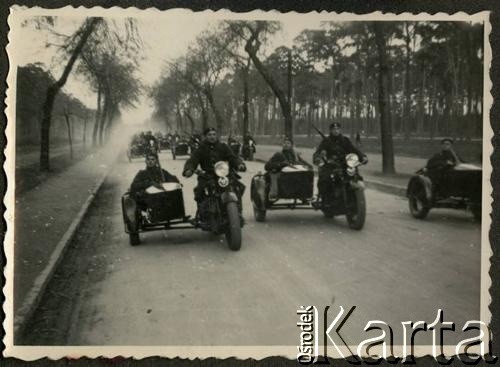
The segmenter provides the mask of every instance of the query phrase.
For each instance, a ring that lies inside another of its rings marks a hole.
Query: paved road
[[[356,344],[369,336],[362,330],[368,320],[383,320],[393,327],[397,345],[402,343],[401,321],[434,321],[438,307],[444,310],[446,320],[455,322],[460,329],[466,320],[479,318],[480,246],[480,226],[472,221],[470,214],[460,211],[440,210],[432,211],[426,221],[418,221],[409,216],[406,201],[398,197],[367,189],[368,213],[366,227],[361,231],[351,231],[342,216],[329,221],[316,211],[276,211],[269,213],[267,223],[254,222],[247,190],[244,201],[246,221],[241,252],[231,252],[222,238],[196,230],[154,232],[144,235],[141,246],[131,247],[123,230],[120,198],[137,170],[144,165],[141,160],[131,163],[119,162],[113,170],[68,255],[66,266],[73,269],[72,259],[88,261],[84,272],[61,276],[74,282],[71,287],[77,294],[73,299],[67,323],[57,318],[52,328],[68,329],[62,342],[73,345],[297,345],[299,338],[296,310],[301,305],[325,306],[332,305],[331,321],[339,306],[358,306],[344,328],[343,336],[349,344]],[[63,312],[50,306],[55,295],[71,291],[69,287],[51,293],[36,315],[44,323],[49,314]],[[187,214],[194,214],[192,195],[194,179],[183,179]],[[173,161],[162,154],[163,166],[180,177],[183,161]],[[243,175],[247,188],[251,176],[263,167],[261,163],[248,163],[249,171]],[[33,331],[30,343],[41,343]],[[416,343],[427,343],[430,339],[417,337]],[[461,339],[450,334],[449,341]]]

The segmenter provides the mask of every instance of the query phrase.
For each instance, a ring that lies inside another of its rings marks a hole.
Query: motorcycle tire
[[[421,219],[425,219],[427,216],[431,208],[427,203],[425,189],[422,184],[419,184],[414,186],[408,196],[409,209],[411,214],[414,218]]]
[[[129,241],[131,246],[138,246],[140,243],[140,238],[139,233],[129,233]]]
[[[322,209],[322,210],[324,217],[325,218],[330,219],[334,217],[334,214],[332,210],[328,210]]]
[[[266,218],[266,210],[264,209],[260,209],[254,205],[253,204],[254,217],[257,222],[265,222]]]
[[[356,212],[354,213],[350,213],[346,214],[347,221],[350,228],[356,230],[361,230],[364,225],[366,217],[366,201],[365,197],[364,190],[359,189],[354,191],[351,195],[353,195],[352,199],[355,200],[355,204]]]
[[[228,202],[226,205],[226,210],[228,218],[228,227],[225,234],[226,240],[229,248],[233,251],[239,251],[241,247],[242,238],[240,217],[238,208],[238,204],[235,202]]]

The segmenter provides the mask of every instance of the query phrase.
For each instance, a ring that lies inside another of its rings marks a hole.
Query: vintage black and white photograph
[[[7,194],[6,279],[6,342],[8,354],[31,359],[47,356],[145,356],[149,355],[232,356],[282,355],[310,364],[328,353],[333,357],[388,355],[455,355],[473,345],[483,355],[488,353],[488,293],[491,151],[488,13],[420,15],[250,12],[170,10],[75,8],[52,9],[13,7],[9,18],[9,89],[7,95]]]

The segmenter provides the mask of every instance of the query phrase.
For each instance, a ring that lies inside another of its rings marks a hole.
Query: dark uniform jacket
[[[431,171],[438,171],[443,169],[447,167],[447,161],[451,162],[455,165],[459,163],[456,158],[458,158],[450,151],[441,151],[433,156],[427,163],[426,168]]]
[[[198,165],[206,172],[211,173],[214,171],[214,165],[219,161],[227,161],[231,169],[236,170],[242,162],[227,145],[218,141],[212,144],[206,141],[203,141],[197,150],[193,152],[190,158],[186,162],[184,168],[184,172],[188,170],[195,171]]]
[[[149,187],[155,184],[159,184],[163,182],[173,182],[178,183],[179,181],[176,176],[170,174],[169,172],[158,167],[153,167],[151,168],[147,168],[138,172],[135,177],[132,183],[130,188],[130,192],[134,194],[139,193],[143,191]],[[162,178],[161,172],[164,174]]]
[[[356,153],[361,161],[365,156],[362,152],[353,145],[349,138],[343,135],[334,136],[330,135],[321,142],[313,156],[313,159],[316,161],[320,156],[321,151],[325,150],[327,155],[327,159],[344,159],[345,155],[352,153]]]
[[[310,164],[303,160],[301,156],[293,150],[283,150],[280,152],[276,152],[271,158],[265,165],[265,171],[279,171],[288,165],[294,165],[301,164],[310,167]]]

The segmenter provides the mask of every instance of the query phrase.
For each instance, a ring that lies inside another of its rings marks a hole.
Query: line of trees
[[[414,136],[424,137],[449,136],[457,138],[480,137],[482,116],[483,25],[464,22],[324,22],[320,29],[306,29],[297,36],[292,47],[282,46],[270,51],[271,41],[281,27],[280,22],[258,21],[226,21],[199,36],[187,53],[178,59],[169,61],[159,82],[151,89],[150,94],[155,106],[155,118],[164,122],[168,129],[189,132],[201,129],[209,124],[218,126],[222,133],[237,135],[249,129],[253,134],[272,135],[314,134],[313,124],[325,130],[332,119],[341,121],[346,133],[353,135],[357,132],[380,138],[384,157],[384,172],[394,171],[392,139],[395,134],[406,140]]]
[[[63,65],[62,72],[58,78],[51,78],[48,87],[37,91],[44,94],[40,122],[40,170],[45,171],[50,170],[50,141],[55,104],[71,74],[75,73],[84,78],[90,90],[96,93],[97,109],[93,115],[94,121],[92,129],[92,146],[101,145],[105,142],[114,126],[120,119],[120,109],[133,107],[138,100],[142,89],[141,84],[135,73],[139,64],[142,42],[137,30],[136,21],[130,18],[119,20],[96,17],[86,18],[76,30],[70,34],[61,33],[58,26],[59,17],[34,17],[25,22],[24,26],[34,28],[47,33],[49,41],[46,46],[56,48],[56,61]],[[70,126],[70,112],[68,108],[63,113],[67,126]],[[71,143],[71,134],[68,138]],[[17,100],[22,100],[24,96]]]
[[[40,94],[47,90],[55,81],[54,77],[40,65],[36,64],[30,64],[18,68],[17,74],[16,105],[16,145],[21,146],[28,144],[40,144],[40,137],[43,101],[40,98]],[[51,130],[51,139],[59,141],[67,141],[70,145],[70,154],[72,154],[72,142],[79,140],[85,146],[88,133],[87,127],[95,114],[94,110],[87,107],[78,99],[64,92],[60,92],[55,99],[52,113],[54,126]]]

